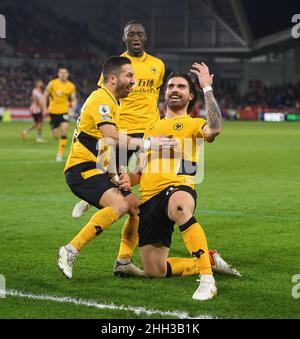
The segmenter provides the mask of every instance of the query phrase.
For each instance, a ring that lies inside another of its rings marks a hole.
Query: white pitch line
[[[104,309],[126,311],[132,312],[139,316],[142,312],[143,313],[149,316],[153,315],[168,316],[172,316],[181,319],[217,319],[209,315],[200,315],[196,317],[193,317],[186,312],[176,311],[163,311],[151,309],[147,309],[143,307],[138,307],[128,306],[109,304],[99,303],[95,301],[91,300],[76,299],[71,297],[62,297],[47,295],[35,295],[30,293],[14,290],[6,290],[6,296],[9,296],[23,298],[38,300],[51,301],[62,303],[66,303],[73,304],[79,306],[91,307],[98,309]]]

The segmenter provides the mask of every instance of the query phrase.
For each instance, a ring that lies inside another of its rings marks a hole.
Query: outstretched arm
[[[203,133],[205,138],[208,142],[212,142],[215,138],[217,136],[221,133],[222,121],[222,117],[220,109],[218,104],[214,96],[212,86],[214,75],[209,74],[209,68],[204,63],[198,64],[200,63],[194,63],[192,67],[194,68],[191,71],[197,75],[200,85],[204,92],[207,116],[207,121],[208,119],[207,125],[205,125],[203,129]]]

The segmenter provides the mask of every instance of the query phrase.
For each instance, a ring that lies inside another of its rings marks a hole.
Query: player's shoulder
[[[110,108],[112,108],[116,106],[117,104],[117,102],[115,98],[113,98],[111,94],[103,88],[101,87],[91,93],[87,100],[87,103],[94,106],[99,106],[97,107],[103,106],[104,108],[103,107],[104,111],[107,105]]]
[[[58,78],[53,78],[55,79],[51,79],[48,84],[46,88],[46,90],[50,91],[51,89],[55,88],[58,84]]]
[[[58,78],[54,78],[50,80],[48,84],[49,85],[54,85],[58,84],[59,79]]]
[[[190,124],[194,126],[196,128],[194,129],[199,129],[205,126],[207,122],[207,120],[199,117],[195,118],[191,117],[189,117],[189,120]]]
[[[68,80],[67,81],[67,85],[71,88],[75,88],[75,85],[72,81]]]
[[[190,116],[189,118],[193,121],[198,124],[198,123],[201,124],[201,123],[205,123],[208,121],[206,119],[199,117],[194,118]]]
[[[150,54],[145,52],[145,53],[147,57],[147,61],[151,62],[155,62],[156,64],[161,66],[162,67],[166,66],[165,65],[163,61],[157,57],[154,56]]]

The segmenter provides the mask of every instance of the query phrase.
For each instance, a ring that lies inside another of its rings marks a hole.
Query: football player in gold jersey
[[[126,189],[126,181],[130,178],[131,185],[140,184],[141,197],[139,229],[139,244],[141,257],[144,265],[145,275],[152,277],[163,277],[175,275],[191,275],[196,273],[200,274],[200,284],[192,298],[196,300],[210,300],[218,293],[213,276],[206,237],[202,228],[193,215],[196,207],[196,195],[194,177],[196,175],[199,149],[197,145],[197,140],[201,139],[209,143],[213,142],[221,132],[222,116],[212,90],[213,77],[205,64],[194,63],[192,70],[197,76],[204,93],[208,121],[200,118],[193,119],[187,114],[188,106],[192,105],[196,98],[197,92],[189,75],[184,73],[172,74],[168,78],[165,96],[167,107],[167,113],[166,118],[160,121],[145,133],[145,138],[154,137],[161,135],[171,135],[179,141],[180,148],[170,153],[147,151],[138,173],[134,172],[129,173],[129,177],[123,174],[120,178],[120,185]],[[173,230],[175,222],[179,227],[185,244],[192,258],[168,258],[169,249]]]
[[[140,22],[132,20],[125,25],[123,39],[126,45],[127,49],[122,55],[130,59],[135,73],[135,85],[128,97],[121,99],[121,106],[119,112],[119,120],[118,124],[120,129],[131,137],[135,137],[142,138],[147,127],[155,125],[160,119],[157,104],[160,89],[162,85],[165,71],[164,63],[160,59],[156,58],[145,52],[145,45],[147,38],[144,26]],[[120,276],[133,275],[139,275],[140,271],[136,272],[130,263],[133,253],[138,241],[138,217],[131,216],[125,221],[123,229],[121,241],[114,269],[114,274]],[[214,272],[223,274],[236,275],[235,270],[223,260],[219,254],[212,249],[209,253]],[[72,217],[79,218],[91,206],[86,202],[82,200],[74,207]],[[134,151],[130,150],[126,152],[117,152],[117,169],[119,165],[126,165],[128,160]],[[97,86],[100,86],[103,82],[103,77],[102,75]]]
[[[161,86],[162,86],[165,72],[165,66],[163,61],[145,52],[145,44],[147,40],[147,36],[143,24],[135,20],[130,20],[124,27],[123,41],[126,45],[126,51],[120,55],[130,59],[135,75],[135,83],[131,92],[128,97],[120,99],[121,103],[118,115],[118,127],[121,132],[135,138],[143,138],[144,133],[147,128],[159,121],[160,117],[157,105]],[[114,271],[117,276],[125,273],[129,266],[125,265],[130,261],[133,254],[133,250],[137,243],[138,234],[137,236],[138,218],[134,220],[132,216],[131,220],[126,220],[123,230],[122,240]],[[121,164],[125,166],[135,150],[117,149],[116,156],[117,170]],[[88,203],[82,200],[74,208],[72,214],[74,218],[79,218],[90,206]],[[103,82],[103,76],[102,75],[97,85],[101,86]],[[131,241],[125,243],[123,239],[128,238],[129,234],[131,237]]]
[[[63,156],[67,142],[67,137],[69,122],[69,114],[72,115],[75,111],[77,103],[76,94],[76,89],[74,84],[68,80],[69,74],[68,70],[64,67],[60,67],[58,71],[58,78],[51,80],[48,85],[45,91],[43,99],[44,115],[50,115],[50,126],[52,130],[52,134],[55,139],[59,139],[56,161],[63,161]],[[47,103],[49,99],[49,106],[47,110]]]
[[[72,192],[78,197],[99,209],[90,220],[71,242],[59,249],[59,267],[66,277],[72,278],[72,272],[73,264],[78,253],[83,247],[98,236],[127,212],[136,219],[138,210],[135,196],[130,192],[125,192],[119,189],[116,183],[118,179],[114,175],[117,169],[111,165],[115,156],[110,154],[112,150],[110,146],[115,144],[126,148],[131,147],[136,150],[152,147],[161,148],[170,148],[177,144],[168,138],[157,138],[145,141],[138,138],[132,138],[120,133],[116,128],[117,124],[118,99],[126,97],[130,92],[134,84],[134,73],[129,58],[114,56],[106,60],[103,66],[103,73],[104,81],[102,86],[91,94],[84,104],[81,113],[74,135],[70,153],[65,168],[66,180]]]

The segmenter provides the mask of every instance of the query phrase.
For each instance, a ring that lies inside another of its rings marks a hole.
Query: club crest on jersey
[[[183,124],[181,123],[176,123],[173,128],[174,128],[175,131],[179,131],[183,128]]]
[[[62,94],[62,92],[60,91],[56,91],[57,96],[61,96]]]
[[[110,110],[108,106],[104,104],[103,106],[102,104],[99,108],[99,113],[102,115],[108,115],[110,112]]]
[[[151,67],[151,70],[153,74],[157,74],[157,68],[153,67]]]

